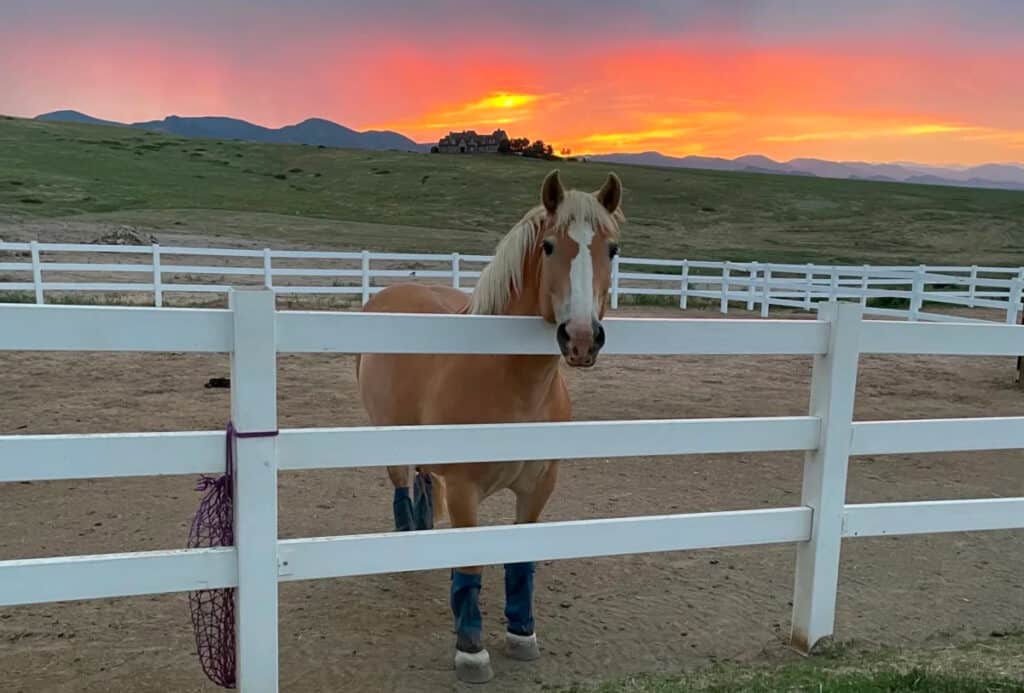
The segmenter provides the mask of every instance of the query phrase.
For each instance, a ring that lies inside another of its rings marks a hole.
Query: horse
[[[560,355],[442,354],[357,354],[356,373],[361,401],[373,425],[410,425],[563,422],[571,420],[571,402],[560,361],[572,368],[592,369],[606,340],[602,321],[607,309],[613,260],[618,251],[622,185],[616,173],[610,173],[596,193],[564,188],[557,168],[543,178],[539,204],[529,210],[501,239],[470,296],[456,288],[409,283],[393,284],[373,296],[363,307],[363,312],[538,316],[550,324]],[[484,499],[505,488],[515,495],[515,523],[537,523],[557,483],[558,460],[490,463],[436,464],[418,468],[410,499],[409,467],[387,467],[394,490],[392,507],[396,531],[430,529],[447,511],[452,528],[477,527],[479,506]],[[458,680],[484,684],[494,676],[483,639],[479,600],[482,566],[452,568],[449,601],[455,628],[455,669]],[[533,615],[534,562],[505,563],[505,651],[513,660],[530,661],[540,656]]]

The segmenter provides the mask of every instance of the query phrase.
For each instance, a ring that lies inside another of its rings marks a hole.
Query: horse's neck
[[[535,392],[542,396],[546,396],[556,379],[560,376],[559,365],[560,356],[555,355],[500,355],[501,359],[523,389]],[[513,296],[501,314],[512,316],[540,316],[538,287],[529,273],[532,269],[528,263],[524,270],[522,292]]]

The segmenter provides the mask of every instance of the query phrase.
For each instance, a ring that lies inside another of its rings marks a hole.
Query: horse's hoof
[[[493,679],[493,672],[488,651],[484,649],[479,652],[473,654],[456,649],[455,660],[455,669],[458,680],[468,683],[485,683]]]
[[[509,658],[521,661],[531,661],[540,657],[540,652],[535,633],[528,636],[519,635],[511,632],[506,631],[506,654]]]

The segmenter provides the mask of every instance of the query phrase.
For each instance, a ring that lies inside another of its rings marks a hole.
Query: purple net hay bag
[[[235,587],[188,592],[188,599],[198,654],[203,671],[211,681],[225,688],[236,688],[236,678]],[[202,474],[195,490],[205,492],[194,516],[189,535],[188,548],[228,547],[234,545],[233,520],[233,481],[236,438],[269,437],[277,435],[277,431],[244,433],[237,432],[232,422],[228,422],[226,432],[225,473],[217,478]]]

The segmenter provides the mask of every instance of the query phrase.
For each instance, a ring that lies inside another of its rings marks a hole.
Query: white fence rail
[[[439,282],[470,292],[484,264],[492,258],[486,255],[307,251],[77,244],[0,242],[0,303],[34,298],[35,304],[45,304],[48,294],[74,292],[148,293],[154,306],[161,307],[168,294],[226,294],[232,286],[263,285],[282,295],[357,295],[363,304],[390,282],[408,280]],[[858,301],[867,314],[905,318],[912,321],[972,321],[980,319],[938,312],[931,307],[982,308],[999,311],[1006,323],[1016,324],[1021,310],[1024,268],[969,266],[869,266],[723,262],[616,257],[610,305],[617,310],[621,298],[670,301],[686,309],[694,298],[715,302],[723,314],[737,305],[766,317],[772,307],[814,311],[819,304],[840,301]]]
[[[938,324],[863,320],[859,304],[834,303],[822,308],[816,320],[664,320],[613,318],[606,321],[609,354],[801,354],[814,356],[810,412],[803,417],[291,429],[276,438],[239,439],[235,477],[237,545],[221,548],[0,560],[0,606],[237,586],[239,686],[244,692],[278,690],[278,582],[519,561],[549,560],[746,545],[795,543],[797,564],[791,630],[792,643],[806,650],[833,631],[840,548],[845,537],[1024,528],[1024,497],[846,505],[846,471],[850,455],[1024,448],[1024,417],[862,422],[852,421],[859,354],[926,353],[1015,356],[1024,352],[1024,326],[993,324]],[[417,463],[694,454],[782,450],[805,451],[803,500],[795,507],[343,536],[280,540],[276,532],[278,471]],[[0,350],[227,351],[232,360],[232,415],[241,430],[276,430],[276,353],[284,352],[558,353],[551,327],[537,318],[365,314],[354,312],[276,311],[271,289],[232,290],[229,309],[0,305]],[[223,434],[218,432],[145,433],[0,436],[0,482],[222,472]]]

